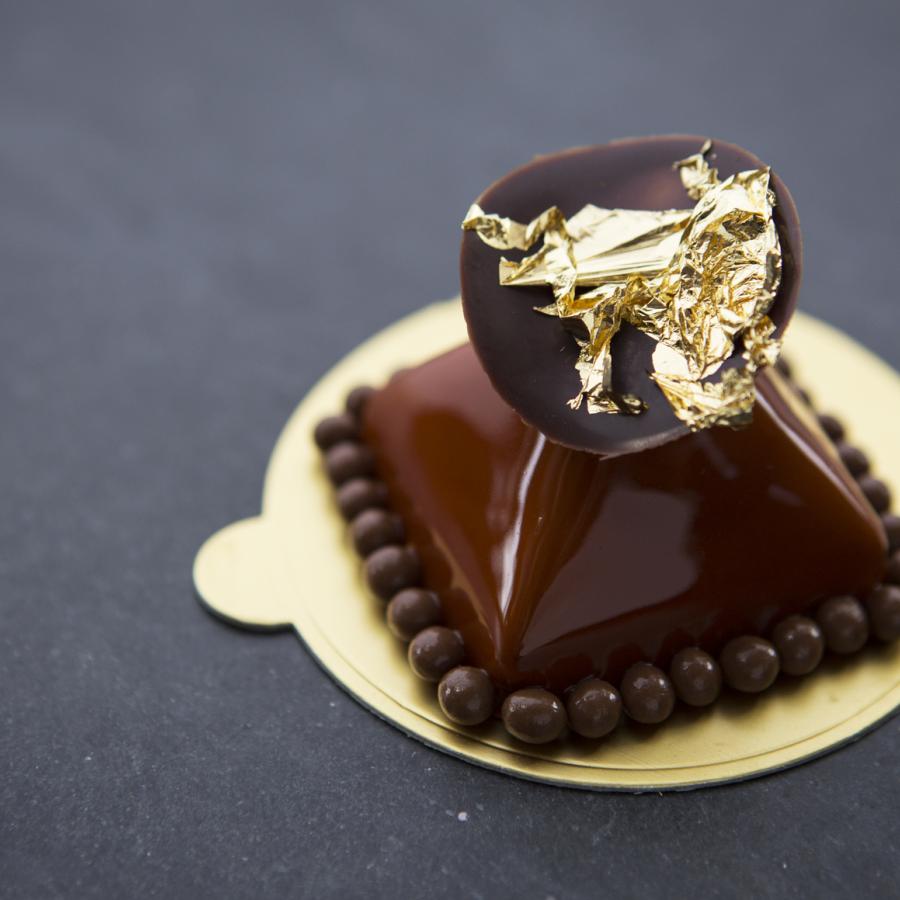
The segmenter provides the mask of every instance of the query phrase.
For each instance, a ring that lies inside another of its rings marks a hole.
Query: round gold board
[[[472,730],[454,726],[441,715],[432,685],[422,684],[408,669],[404,646],[384,627],[383,606],[367,590],[310,435],[317,420],[340,409],[347,391],[360,383],[381,384],[398,368],[414,365],[465,341],[467,334],[458,300],[434,304],[398,322],[359,346],[318,382],[291,416],[276,444],[266,474],[261,515],[231,524],[211,537],[197,553],[193,579],[201,600],[225,620],[257,631],[293,627],[320,664],[361,703],[409,735],[467,761],[519,777],[573,787],[633,791],[683,789],[740,780],[796,764],[851,741],[889,715],[900,703],[900,643],[871,649],[839,663],[829,662],[805,680],[782,679],[776,687],[755,699],[727,696],[702,713],[679,708],[668,722],[654,730],[626,724],[604,741],[563,740],[556,746],[536,748],[518,743],[496,722]],[[810,317],[797,314],[787,335],[786,351],[800,382],[846,423],[851,439],[870,453],[879,474],[900,494],[900,431],[894,423],[900,404],[900,375],[842,333]]]

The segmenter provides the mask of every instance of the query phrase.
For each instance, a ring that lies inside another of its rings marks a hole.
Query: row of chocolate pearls
[[[504,699],[500,713],[505,726],[513,736],[528,743],[544,743],[560,737],[567,725],[583,737],[600,738],[615,730],[624,712],[639,723],[659,724],[671,715],[677,698],[689,706],[702,707],[716,701],[724,683],[745,693],[758,693],[772,685],[780,671],[795,676],[809,674],[819,665],[826,648],[837,654],[855,653],[867,643],[871,634],[884,642],[900,637],[900,517],[889,514],[890,496],[887,486],[869,474],[869,463],[862,451],[844,441],[844,429],[834,417],[822,415],[819,422],[837,446],[839,454],[884,522],[891,554],[886,582],[872,591],[863,603],[851,596],[830,598],[821,604],[812,617],[793,615],[776,624],[768,640],[748,634],[728,642],[717,659],[700,648],[686,648],[674,656],[667,673],[650,663],[640,662],[627,669],[618,688],[594,676],[570,688],[564,700],[539,687],[516,690]],[[438,702],[448,719],[463,726],[476,726],[494,715],[495,688],[486,671],[465,664],[465,645],[458,631],[443,626],[440,601],[434,592],[420,588],[421,573],[417,552],[406,544],[403,520],[389,509],[388,488],[375,477],[375,457],[360,439],[359,418],[372,389],[365,387],[349,392],[345,412],[320,421],[313,438],[323,452],[326,472],[335,486],[338,509],[350,525],[351,541],[364,562],[367,584],[378,597],[387,602],[386,620],[393,634],[408,644],[408,660],[415,675],[437,685]]]

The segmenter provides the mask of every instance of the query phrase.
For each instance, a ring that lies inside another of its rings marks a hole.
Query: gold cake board
[[[462,342],[468,338],[458,300],[435,304],[407,317],[360,345],[319,381],[294,412],[276,443],[266,474],[261,515],[231,524],[211,537],[197,553],[193,579],[202,602],[228,622],[256,630],[294,628],[316,660],[359,702],[412,737],[470,762],[511,775],[554,784],[592,789],[637,791],[691,788],[745,779],[802,762],[852,741],[891,714],[900,703],[900,642],[823,665],[815,674],[802,680],[782,679],[774,688],[755,698],[727,695],[706,711],[679,708],[669,721],[655,729],[628,723],[600,743],[573,738],[548,747],[532,747],[514,741],[497,721],[472,730],[454,726],[444,718],[436,702],[434,688],[413,676],[406,662],[405,647],[385,628],[382,605],[367,589],[310,434],[318,420],[341,409],[346,392],[360,383],[382,384],[397,368],[414,365]],[[877,472],[900,495],[900,429],[896,428],[895,413],[900,407],[900,375],[841,332],[800,313],[793,320],[785,345],[799,382],[847,425],[850,439],[870,454]]]

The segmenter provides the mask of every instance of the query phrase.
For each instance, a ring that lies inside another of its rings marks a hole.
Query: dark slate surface
[[[537,152],[633,134],[673,131],[710,133],[744,144],[777,167],[796,197],[808,240],[804,308],[839,325],[900,365],[896,300],[898,15],[896,5],[757,2],[749,9],[714,3],[582,4],[451,3],[89,2],[0,4],[0,665],[0,892],[9,896],[311,897],[788,896],[886,895],[898,891],[900,722],[895,720],[853,747],[791,772],[743,785],[685,795],[603,796],[537,786],[489,774],[425,749],[371,716],[334,686],[289,634],[261,638],[230,629],[209,618],[193,600],[189,571],[196,547],[217,527],[256,511],[267,454],[291,408],[329,365],[372,331],[456,287],[457,226],[470,200],[494,177]]]

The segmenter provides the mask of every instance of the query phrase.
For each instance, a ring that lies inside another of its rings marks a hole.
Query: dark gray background
[[[256,637],[213,622],[193,599],[189,573],[196,548],[214,529],[256,511],[267,456],[285,418],[321,373],[365,336],[428,301],[455,293],[458,225],[470,201],[495,177],[538,152],[634,134],[676,131],[704,133],[742,143],[773,165],[792,188],[805,226],[807,260],[803,308],[844,328],[897,365],[899,13],[892,3],[381,3],[173,2],[0,3],[0,734],[0,891],[10,896],[447,896],[498,897],[648,896],[885,895],[898,891],[900,722],[894,721],[854,746],[800,769],[747,784],[684,795],[608,796],[541,787],[490,774],[426,749],[374,718],[335,687],[290,634]]]

